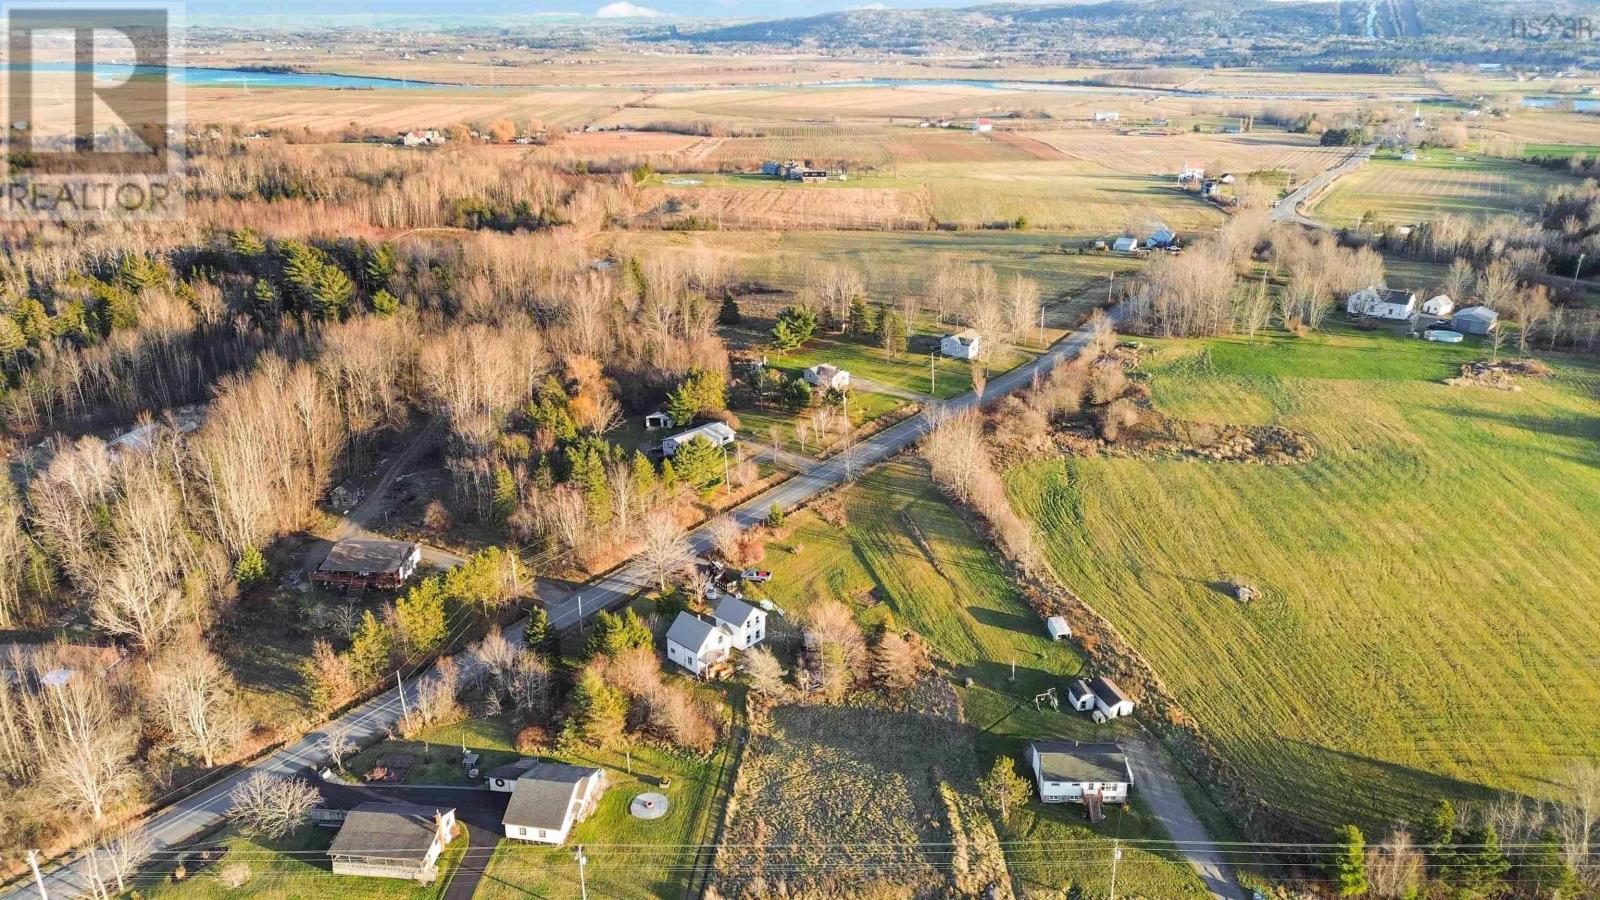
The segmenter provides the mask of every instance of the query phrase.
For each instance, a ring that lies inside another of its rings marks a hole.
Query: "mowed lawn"
[[[1216,422],[1275,423],[1308,432],[1320,452],[1313,462],[1283,467],[1099,458],[1046,461],[1008,473],[1013,499],[1036,521],[1056,571],[1132,640],[1236,768],[1276,806],[1318,827],[1352,820],[1374,829],[1446,795],[1465,800],[1501,790],[1548,797],[1553,776],[1573,759],[1600,755],[1600,542],[1595,541],[1600,515],[1600,372],[1591,364],[1558,360],[1556,379],[1525,382],[1520,394],[1440,383],[1482,350],[1343,331],[1310,337],[1158,342],[1148,363],[1157,405],[1173,415]],[[1264,591],[1262,599],[1243,605],[1212,588],[1212,581],[1239,575]]]
[[[1412,224],[1428,221],[1442,214],[1485,216],[1538,209],[1546,190],[1566,180],[1561,175],[1522,161],[1477,156],[1467,152],[1436,149],[1421,152],[1421,158],[1409,162],[1392,153],[1376,156],[1364,166],[1340,179],[1312,209],[1313,216],[1336,227],[1356,225],[1368,211],[1387,224]]]

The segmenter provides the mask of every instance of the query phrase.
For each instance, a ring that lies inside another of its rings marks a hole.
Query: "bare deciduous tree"
[[[134,787],[136,776],[127,763],[135,748],[134,719],[115,708],[105,682],[84,673],[74,673],[63,682],[46,686],[42,725],[51,749],[43,761],[45,778],[59,789],[63,802],[72,808],[88,811],[96,822],[103,819],[108,809]]]
[[[200,760],[208,769],[235,745],[244,730],[245,720],[234,696],[234,682],[223,663],[198,638],[170,648],[152,665],[150,680],[150,703],[170,734],[173,746],[180,752]]]
[[[279,838],[303,826],[309,819],[310,811],[321,804],[321,795],[313,785],[301,778],[285,778],[257,771],[230,791],[228,816],[243,832],[274,839]]]
[[[750,679],[752,688],[758,692],[776,700],[784,697],[787,693],[787,686],[784,680],[786,673],[774,653],[767,647],[757,646],[745,653],[741,662],[741,668]]]
[[[742,530],[734,519],[729,515],[724,514],[712,520],[708,527],[713,546],[722,559],[732,565],[738,565],[739,542]]]
[[[693,564],[694,555],[681,529],[673,519],[668,511],[659,511],[644,519],[637,558],[652,578],[657,582],[658,590],[665,591],[669,580]]]

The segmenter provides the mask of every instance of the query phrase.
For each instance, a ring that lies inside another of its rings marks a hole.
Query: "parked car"
[[[742,572],[742,579],[748,581],[759,583],[770,581],[772,576],[771,572],[767,570],[751,569],[747,569]]]

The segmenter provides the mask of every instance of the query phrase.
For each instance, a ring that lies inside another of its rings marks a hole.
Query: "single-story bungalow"
[[[1410,320],[1416,311],[1417,299],[1413,291],[1374,285],[1352,293],[1347,300],[1347,313],[1351,315],[1398,321]]]
[[[710,670],[730,659],[734,636],[730,630],[685,611],[680,611],[670,627],[666,637],[668,659],[698,676],[703,676]]]
[[[1118,252],[1132,252],[1138,248],[1139,242],[1136,237],[1129,235],[1123,235],[1115,240],[1112,245],[1112,249]]]
[[[970,360],[978,358],[981,352],[981,337],[977,331],[968,329],[961,332],[944,336],[941,340],[940,348],[942,355],[953,358]]]
[[[604,772],[597,768],[575,766],[556,762],[536,761],[517,779],[503,818],[505,833],[508,838],[558,845],[564,843],[574,825],[585,820],[594,810],[606,788]]]
[[[1088,683],[1095,696],[1095,712],[1101,717],[1108,719],[1132,715],[1135,704],[1114,682],[1103,676],[1097,676]]]
[[[736,439],[736,434],[729,426],[721,422],[710,422],[669,437],[662,441],[661,450],[664,456],[673,457],[680,448],[698,438],[704,438],[714,446],[723,447],[733,444]]]
[[[1081,679],[1073,679],[1068,685],[1067,691],[1069,704],[1073,710],[1080,712],[1090,712],[1095,706],[1095,696],[1086,683]]]
[[[1434,316],[1447,316],[1454,310],[1455,304],[1452,298],[1446,294],[1439,294],[1424,302],[1421,308],[1423,313]]]
[[[454,836],[456,823],[455,811],[398,802],[370,802],[361,804],[350,810],[328,850],[333,873],[343,875],[397,878],[429,882],[438,874],[434,863]]]
[[[364,539],[351,539],[337,542],[311,577],[314,581],[350,587],[398,588],[413,574],[421,558],[421,545],[411,542]]]
[[[1126,803],[1133,781],[1131,768],[1121,746],[1112,742],[1088,743],[1069,741],[1040,740],[1030,742],[1026,751],[1026,759],[1034,774],[1041,801],[1047,803],[1077,802]]]
[[[1051,616],[1046,619],[1046,628],[1052,640],[1057,641],[1064,640],[1071,637],[1072,632],[1067,619],[1063,616]]]
[[[805,369],[802,373],[803,379],[809,384],[822,390],[834,389],[843,390],[848,389],[850,382],[850,372],[829,364],[823,363]]]
[[[733,596],[724,593],[713,610],[713,620],[717,626],[731,634],[733,646],[740,650],[747,650],[764,640],[767,613],[762,609]]]
[[[1487,335],[1497,327],[1498,313],[1486,306],[1479,305],[1465,308],[1455,313],[1449,321],[1451,328],[1464,334]]]

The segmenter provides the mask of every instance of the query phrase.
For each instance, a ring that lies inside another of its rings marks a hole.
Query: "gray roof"
[[[667,640],[681,645],[697,653],[705,648],[716,629],[715,624],[685,611],[680,611],[667,633]]]
[[[1486,306],[1479,305],[1465,308],[1457,311],[1452,318],[1459,318],[1492,322],[1498,319],[1498,313]]]
[[[408,542],[360,539],[338,541],[330,551],[318,571],[364,574],[397,572],[418,545]]]
[[[532,757],[525,757],[510,763],[499,766],[489,770],[485,773],[485,777],[492,779],[514,779],[519,778],[531,768],[539,763],[539,759]]]
[[[742,627],[751,620],[759,611],[756,607],[730,595],[723,595],[718,602],[714,610],[714,618],[728,623],[734,627]]]
[[[1030,742],[1038,756],[1039,772],[1043,780],[1059,782],[1132,782],[1126,756],[1119,744],[1109,742],[1093,743],[1041,740]]]
[[[1092,694],[1087,684],[1082,679],[1073,679],[1068,686],[1068,693],[1070,698],[1077,700]]]
[[[1103,676],[1097,676],[1089,682],[1090,688],[1100,700],[1109,706],[1122,702],[1131,700],[1114,682]]]
[[[435,817],[439,811],[434,807],[395,802],[368,802],[354,807],[347,815],[328,852],[330,856],[344,856],[373,861],[389,861],[421,864],[432,845],[437,832]]]
[[[589,777],[599,773],[599,769],[552,762],[539,762],[530,768],[518,779],[503,817],[503,824],[551,830],[560,830],[573,803],[579,800],[579,786]]]
[[[1415,300],[1413,291],[1398,288],[1379,287],[1374,289],[1382,302],[1404,305]]]

